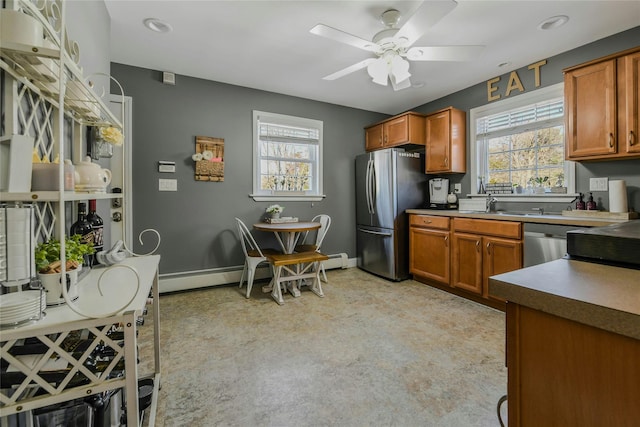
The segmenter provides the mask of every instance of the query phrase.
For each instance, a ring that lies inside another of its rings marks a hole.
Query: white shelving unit
[[[114,267],[93,269],[81,282],[77,306],[84,312],[94,313],[97,317],[90,319],[78,314],[67,305],[47,308],[44,319],[14,329],[1,331],[0,357],[9,362],[13,371],[22,372],[25,377],[23,381],[12,386],[9,393],[0,393],[0,416],[6,416],[114,389],[125,388],[128,426],[139,426],[138,412],[138,379],[143,378],[154,378],[154,389],[148,425],[154,426],[160,380],[159,306],[158,267],[160,255],[128,258]],[[153,292],[154,346],[154,371],[139,376],[137,362],[137,330],[136,319],[141,316],[151,291]],[[12,355],[12,348],[26,338],[35,339],[46,345],[48,349],[29,365]],[[98,374],[83,364],[97,345],[105,345],[115,351],[115,355],[105,370]],[[72,332],[89,330],[93,340],[86,350],[80,355],[64,350],[61,344]],[[53,358],[64,359],[68,365],[68,373],[56,388],[39,375],[46,372],[46,363]],[[115,325],[122,325],[125,343],[121,346],[108,337],[106,333]],[[124,359],[125,375],[117,378],[104,379]],[[82,385],[67,388],[68,383],[78,376],[84,380]],[[29,391],[38,388],[43,393],[33,397]],[[101,289],[108,298],[101,297]],[[106,316],[100,316],[101,313],[110,313]]]
[[[47,308],[43,319],[11,329],[0,330],[0,352],[3,368],[24,374],[25,379],[10,387],[3,383],[0,395],[0,426],[4,417],[114,389],[124,388],[126,397],[128,426],[139,426],[138,401],[137,330],[136,321],[143,311],[151,291],[153,296],[154,370],[149,376],[154,378],[154,390],[148,425],[154,425],[158,389],[160,381],[158,255],[135,256],[108,268],[95,268],[79,282],[79,298],[74,304]],[[5,72],[4,129],[7,136],[21,132],[33,133],[35,149],[53,159],[57,155],[60,159],[71,158],[75,163],[83,158],[84,146],[83,130],[85,126],[114,126],[124,133],[124,110],[117,118],[108,106],[108,101],[97,95],[78,63],[80,45],[67,37],[65,22],[65,0],[7,0],[4,7],[28,15],[43,26],[46,43],[35,45],[25,44],[4,38],[0,39],[0,68]],[[99,200],[126,199],[126,193],[82,193],[61,191],[0,192],[0,201],[30,203],[36,207],[36,240],[65,236],[68,202],[95,199]],[[12,350],[26,339],[34,339],[47,346],[47,350],[28,365],[13,355]],[[52,357],[65,359],[69,369],[64,379],[56,386],[44,379],[46,365]],[[92,369],[85,364],[96,345],[106,345],[115,355],[103,371]],[[81,355],[67,351],[61,346],[65,338],[80,331],[94,340]],[[116,342],[108,336],[114,325],[121,325],[125,334],[122,343]],[[124,362],[124,375],[113,378],[108,378],[118,363]],[[63,189],[63,172],[61,167],[59,182]],[[82,378],[81,384],[76,386],[78,375]]]

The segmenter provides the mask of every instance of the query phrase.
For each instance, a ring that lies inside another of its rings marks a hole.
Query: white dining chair
[[[301,244],[295,247],[295,252],[320,252],[322,243],[331,225],[331,217],[326,214],[319,214],[312,218],[311,222],[320,222],[321,226],[315,233],[315,241],[313,241],[313,233],[307,232],[304,234]],[[323,262],[321,262],[320,267],[324,283],[328,282]]]
[[[269,254],[277,254],[281,252],[271,249],[261,249],[258,245],[243,221],[236,217],[236,222],[238,234],[245,257],[244,266],[239,284],[239,288],[243,288],[242,287],[246,273],[247,277],[247,285],[246,298],[250,298],[250,294],[252,289],[256,268],[261,264],[269,261],[266,255]]]

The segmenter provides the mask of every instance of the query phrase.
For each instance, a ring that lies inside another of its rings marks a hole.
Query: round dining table
[[[276,223],[261,223],[253,224],[253,228],[260,231],[265,231],[274,233],[283,250],[284,253],[289,254],[293,253],[296,245],[301,234],[308,231],[319,229],[321,225],[319,222],[298,222]]]
[[[313,230],[319,229],[322,225],[318,222],[298,222],[276,223],[266,223],[262,222],[253,224],[253,228],[260,231],[270,232],[274,233],[284,253],[288,254],[292,254],[302,233]],[[293,282],[286,287],[294,297],[300,297],[300,292]],[[272,282],[268,285],[262,288],[263,292],[271,292]]]

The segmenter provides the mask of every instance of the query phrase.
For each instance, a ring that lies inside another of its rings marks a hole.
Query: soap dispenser
[[[586,204],[586,209],[589,210],[596,210],[596,202],[594,201],[592,193],[591,192],[588,200]]]
[[[585,210],[585,203],[583,199],[583,195],[581,192],[579,195],[579,199],[576,203],[576,210]]]

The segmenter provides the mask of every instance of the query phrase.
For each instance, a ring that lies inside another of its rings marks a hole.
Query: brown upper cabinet
[[[610,160],[636,158],[640,158],[640,145],[639,134],[640,110],[638,105],[640,98],[640,47],[622,52],[564,70],[566,120],[566,158],[570,160]]]
[[[425,140],[426,150],[426,173],[466,173],[466,113],[463,111],[450,107],[427,115],[426,120],[426,136]]]
[[[417,113],[409,112],[394,117],[374,125],[365,128],[365,147],[366,151],[370,151],[398,146],[408,144],[425,145],[425,119],[424,115]]]

